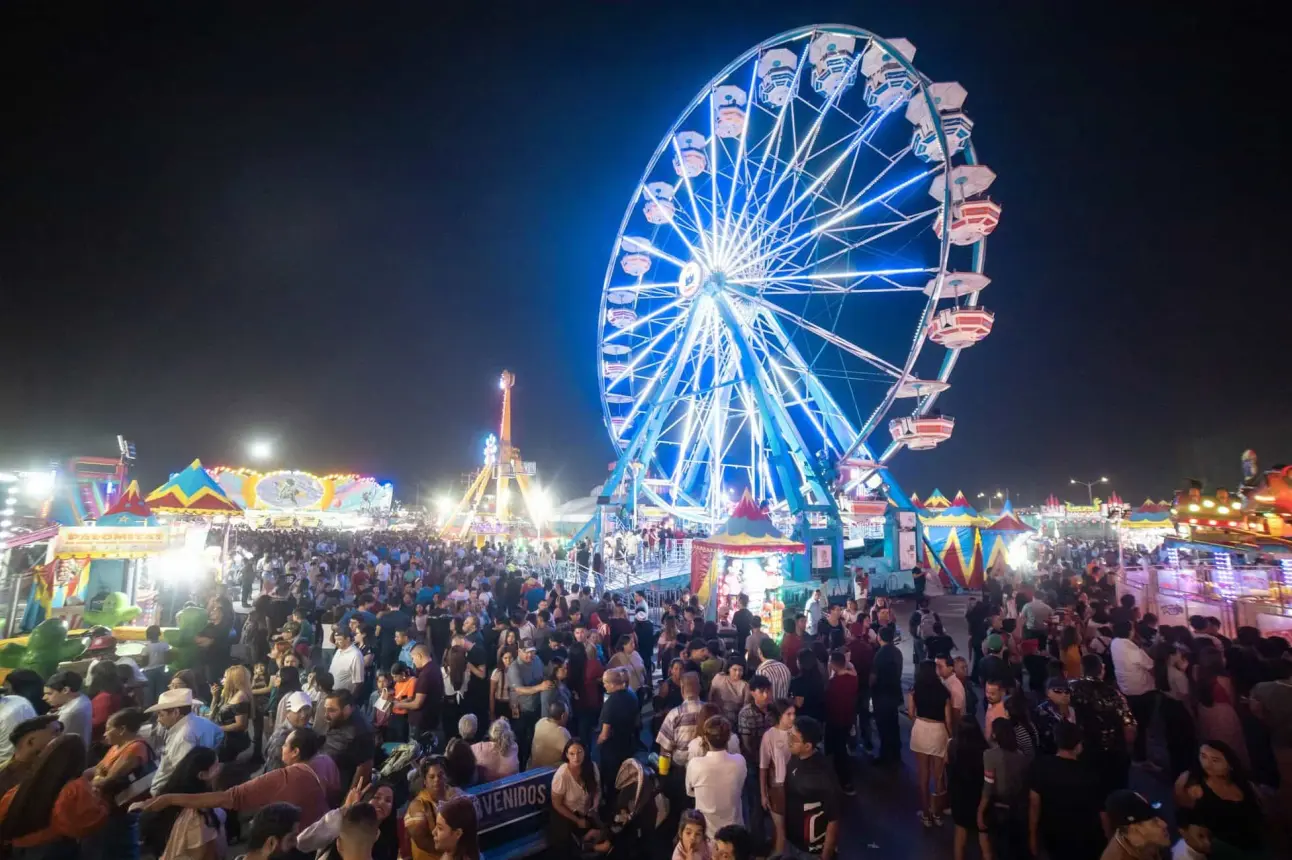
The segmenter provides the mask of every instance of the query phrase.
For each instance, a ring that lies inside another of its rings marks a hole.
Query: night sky
[[[999,174],[991,194],[1005,209],[988,247],[986,305],[997,314],[993,335],[964,354],[940,407],[958,419],[954,439],[933,452],[902,453],[893,464],[898,482],[918,493],[1009,489],[1028,504],[1053,491],[1084,499],[1067,481],[1107,474],[1128,502],[1166,495],[1188,475],[1236,483],[1242,449],[1254,446],[1267,464],[1292,457],[1285,315],[1288,180],[1279,140],[1281,29],[1244,5],[860,2],[437,2],[250,4],[7,4],[0,17],[6,95],[0,146],[0,467],[23,467],[78,454],[113,455],[118,432],[137,442],[142,483],[153,485],[191,460],[246,465],[244,442],[260,435],[278,439],[278,464],[317,472],[362,471],[395,481],[398,496],[448,487],[478,462],[480,440],[497,420],[497,373],[516,372],[514,439],[562,498],[590,491],[614,456],[602,422],[596,375],[596,318],[602,279],[621,215],[653,149],[685,104],[720,68],[755,43],[796,25],[842,21],[913,41],[924,73],[965,85],[978,155]]]

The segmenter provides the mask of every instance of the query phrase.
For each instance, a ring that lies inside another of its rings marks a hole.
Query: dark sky
[[[1241,450],[1254,446],[1267,462],[1292,457],[1285,315],[1288,178],[1278,141],[1281,30],[1244,4],[903,2],[453,2],[261,3],[6,4],[0,15],[0,53],[7,67],[0,149],[0,466],[114,451],[117,432],[136,440],[146,484],[192,460],[245,464],[244,440],[264,433],[279,438],[282,464],[314,471],[357,470],[392,479],[407,498],[418,480],[441,488],[478,462],[478,441],[496,420],[498,371],[516,371],[515,441],[564,497],[588,491],[613,457],[602,423],[595,367],[598,294],[620,217],[650,154],[679,111],[719,68],[760,40],[802,23],[844,22],[912,40],[923,72],[965,85],[978,155],[1000,175],[991,192],[1005,212],[989,245],[987,306],[998,314],[992,336],[963,355],[941,407],[958,419],[954,439],[936,451],[898,455],[895,475],[909,490],[1009,488],[1026,502],[1105,472],[1131,501],[1168,493],[1186,474],[1236,482]]]

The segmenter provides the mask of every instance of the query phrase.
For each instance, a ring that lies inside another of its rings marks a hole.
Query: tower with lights
[[[490,434],[485,440],[482,465],[461,498],[443,522],[440,535],[447,538],[464,538],[472,534],[494,536],[521,532],[530,525],[539,537],[548,514],[548,502],[543,491],[534,484],[537,464],[522,460],[520,450],[511,442],[511,394],[515,381],[514,374],[504,369],[499,378],[499,388],[502,394],[501,417],[498,435]],[[523,501],[524,517],[513,518],[510,502],[510,485],[514,481]],[[494,487],[491,512],[487,492],[492,483]]]

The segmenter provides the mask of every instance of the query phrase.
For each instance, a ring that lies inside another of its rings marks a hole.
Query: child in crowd
[[[145,632],[147,643],[143,652],[146,658],[143,668],[164,667],[167,662],[171,645],[161,639],[161,628],[157,625],[150,625]]]
[[[1176,815],[1176,823],[1181,837],[1172,848],[1171,856],[1172,860],[1206,860],[1212,853],[1211,831],[1208,827],[1196,820],[1192,809],[1177,806]]]
[[[681,815],[678,834],[672,860],[710,860],[711,853],[707,835],[707,821],[701,812],[692,809],[684,811]]]
[[[427,639],[428,621],[429,617],[428,612],[428,606],[424,603],[417,603],[414,618],[414,625],[417,632],[418,642],[425,644],[429,641]]]

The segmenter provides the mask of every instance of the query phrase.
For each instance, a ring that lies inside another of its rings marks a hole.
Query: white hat
[[[302,691],[294,691],[285,699],[285,707],[287,711],[295,713],[307,708],[312,708],[312,701],[308,694]]]
[[[156,704],[146,709],[147,713],[193,706],[194,702],[193,691],[186,688],[169,689],[161,693]]]

